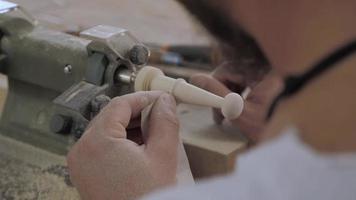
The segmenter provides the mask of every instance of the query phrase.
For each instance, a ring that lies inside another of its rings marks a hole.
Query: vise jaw
[[[131,35],[127,30],[115,27],[101,25],[82,32],[80,36],[76,36],[50,30],[38,25],[34,19],[21,11],[23,10],[15,4],[9,9],[0,9],[0,72],[8,76],[8,94],[0,122],[0,133],[19,140],[59,154],[65,154],[73,142],[81,136],[89,122],[111,98],[132,92],[132,82],[136,71],[147,62],[149,55],[148,49]]]

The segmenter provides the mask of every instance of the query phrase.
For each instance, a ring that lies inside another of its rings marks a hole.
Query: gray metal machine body
[[[81,136],[89,122],[111,98],[131,92],[131,82],[137,69],[147,61],[150,52],[127,31],[123,29],[109,26],[98,26],[82,32],[79,37],[47,29],[37,25],[35,20],[23,13],[18,6],[14,5],[5,11],[3,6],[0,16],[0,67],[1,73],[7,75],[8,81],[8,94],[0,122],[0,133],[59,154],[65,154],[72,143]]]

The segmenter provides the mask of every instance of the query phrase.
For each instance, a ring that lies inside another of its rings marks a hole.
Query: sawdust
[[[80,199],[75,189],[70,182],[69,175],[63,159],[58,159],[58,155],[52,155],[49,153],[33,147],[8,139],[4,139],[4,137],[0,135],[0,200],[11,200],[24,199],[29,200],[36,199],[58,199],[69,200]]]

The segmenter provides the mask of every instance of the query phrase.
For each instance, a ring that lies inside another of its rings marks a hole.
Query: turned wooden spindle
[[[176,79],[165,76],[163,72],[159,69],[148,66],[144,67],[137,73],[134,85],[136,91],[149,91],[158,90],[167,92],[173,95],[178,101],[189,104],[193,104],[203,106],[207,106],[215,108],[219,108],[226,119],[230,120],[235,119],[241,115],[244,105],[243,98],[239,94],[235,93],[230,93],[223,98],[207,91],[197,87],[188,83],[182,79]]]

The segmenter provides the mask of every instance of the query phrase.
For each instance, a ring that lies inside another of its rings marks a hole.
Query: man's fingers
[[[171,159],[176,159],[177,147],[179,140],[179,123],[176,114],[176,103],[174,99],[171,95],[167,94],[162,94],[153,106],[148,121],[147,133],[146,148],[147,152],[157,158],[164,159],[164,160]]]
[[[255,86],[251,92],[251,93],[247,99],[252,102],[265,105],[265,107],[269,107],[269,106],[271,102],[277,94],[281,91],[283,87],[283,83],[280,78],[275,75],[271,73],[268,73],[262,81]]]
[[[226,64],[222,64],[222,65],[216,68],[212,73],[212,77],[213,77],[223,83],[230,82],[241,87],[247,86],[246,85],[246,81],[244,77],[239,73],[233,71],[235,70],[229,70],[230,66],[226,66]],[[228,62],[227,64],[229,65]]]
[[[229,93],[231,92],[225,85],[211,76],[203,74],[196,74],[198,75],[193,75],[190,80],[190,83],[215,94],[219,96],[224,97]]]
[[[101,130],[95,131],[97,132],[108,135],[112,137],[121,138],[126,138],[126,133],[125,128],[129,125],[130,119],[137,117],[141,112],[144,108],[151,104],[158,99],[162,92],[156,91],[150,92],[139,92],[130,94],[115,98],[98,114],[91,127],[94,127],[94,122],[96,128]]]

